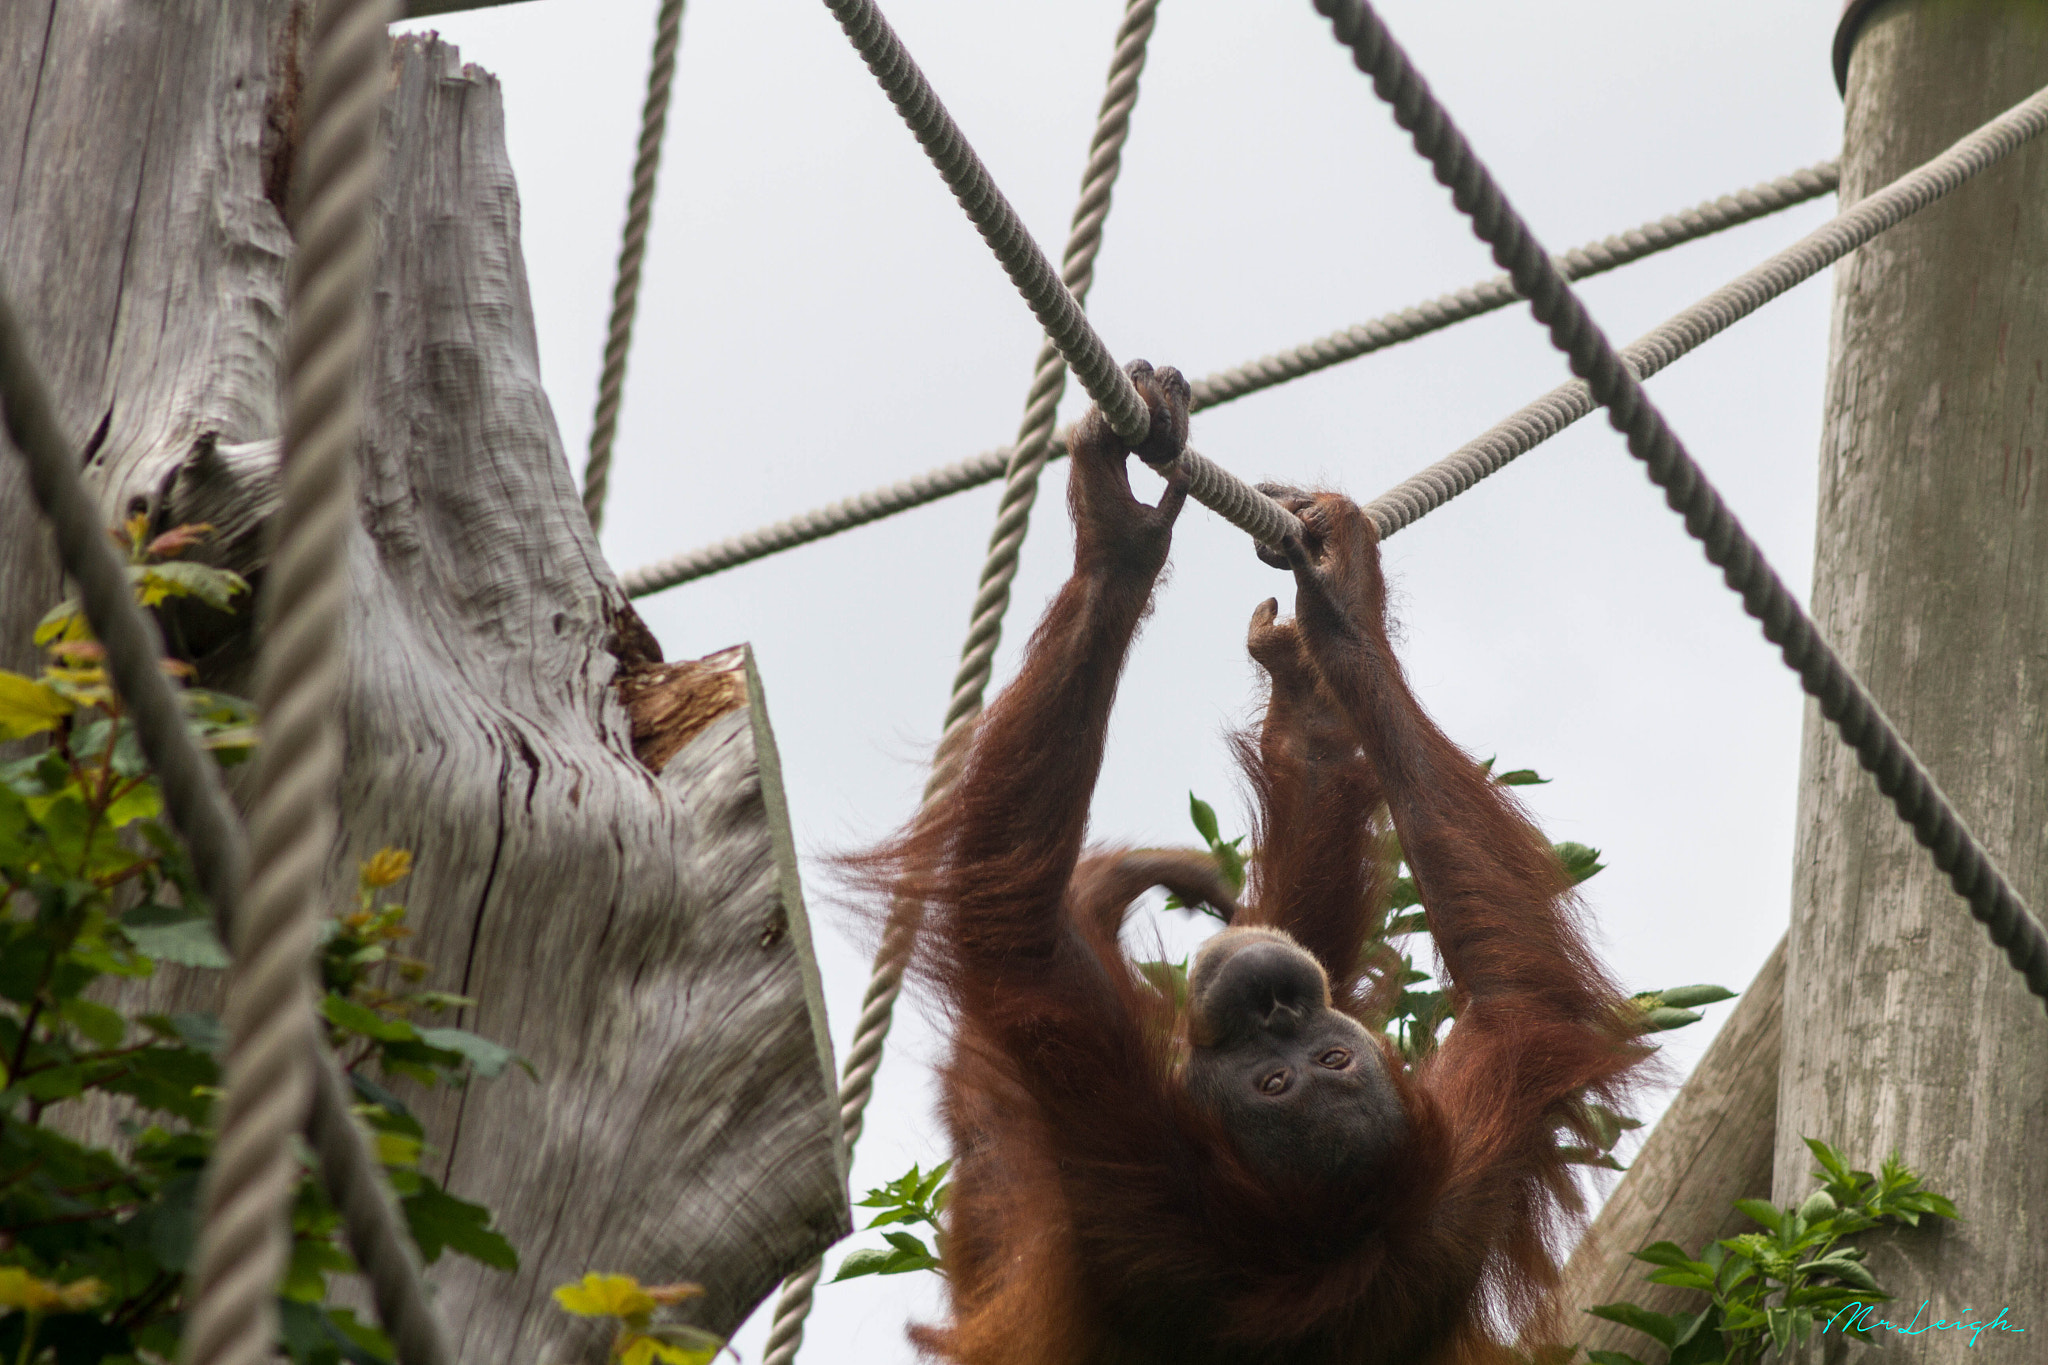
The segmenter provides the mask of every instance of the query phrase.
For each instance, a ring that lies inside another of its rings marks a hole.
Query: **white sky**
[[[696,0],[689,7],[603,545],[618,572],[997,445],[1014,435],[1039,336],[1033,321],[822,5],[810,0]],[[1787,922],[1799,689],[1602,420],[1580,425],[1388,544],[1413,684],[1447,731],[1470,750],[1556,779],[1524,792],[1552,837],[1597,845],[1610,867],[1585,887],[1603,952],[1628,987],[1747,982]],[[1308,3],[1169,0],[1162,7],[1090,308],[1111,349],[1200,376],[1493,274],[1485,253]],[[1834,1],[1384,0],[1381,11],[1549,248],[1557,251],[1834,155],[1841,113],[1828,64]],[[909,814],[940,722],[995,504],[992,486],[641,602],[671,659],[753,642],[776,725],[799,846],[812,858],[859,846]],[[585,447],[652,27],[654,0],[540,1],[429,22],[502,80],[547,388],[575,463]],[[1519,308],[1197,416],[1198,447],[1243,477],[1322,481],[1367,500],[1567,377],[1541,332]],[[1253,604],[1288,587],[1230,526],[1192,503],[1178,531],[1174,571],[1127,672],[1092,826],[1102,840],[1186,843],[1191,788],[1243,828],[1222,734],[1248,718],[1254,680],[1240,641]],[[1121,8],[1115,0],[890,0],[884,8],[1009,197],[1055,259],[1066,230]],[[1651,382],[1651,392],[1789,583],[1808,582],[1828,302],[1816,280]],[[1582,286],[1608,333],[1624,342],[1824,220],[1831,197]],[[941,1044],[915,1008],[902,1010],[854,1168],[855,1193],[945,1155],[927,1075]],[[822,1287],[805,1358],[876,1365],[912,1359],[902,1325],[937,1310],[931,1275]],[[1062,464],[1047,474],[997,669],[999,683],[1069,560]],[[814,872],[809,887],[836,1047],[845,1052],[868,967],[862,932]],[[1687,1070],[1726,1013],[1672,1038],[1667,1056]],[[744,1360],[758,1361],[773,1296],[734,1341]]]

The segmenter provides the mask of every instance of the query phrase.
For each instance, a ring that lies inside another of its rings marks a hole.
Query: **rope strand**
[[[1006,447],[937,469],[628,572],[621,582],[630,597],[641,597],[824,538],[985,484],[1005,475],[1015,447]],[[1501,276],[1194,381],[1191,411],[1201,411],[1503,308],[1521,299],[1508,276]],[[1569,279],[1587,278],[1834,192],[1840,175],[1834,162],[1826,162],[1664,217],[1568,252],[1558,260]],[[1064,437],[1054,436],[1050,459],[1066,455]]]
[[[259,688],[264,731],[251,824],[251,870],[235,921],[228,1012],[231,1042],[181,1354],[190,1365],[261,1365],[272,1358],[277,1334],[275,1298],[291,1242],[286,1215],[300,1175],[293,1134],[309,1127],[333,1201],[341,1208],[385,1322],[408,1365],[445,1365],[453,1359],[395,1223],[395,1215],[319,1035],[311,1005],[311,970],[325,863],[337,835],[333,800],[341,769],[338,704],[347,571],[344,539],[353,510],[353,464],[360,435],[360,363],[368,337],[363,299],[375,264],[376,239],[370,211],[378,164],[378,118],[388,71],[387,4],[379,0],[328,0],[316,13],[304,146],[304,202],[290,284],[284,490],[267,582]]]
[[[971,623],[951,689],[942,735],[921,803],[926,808],[944,799],[956,780],[972,726],[981,711],[1041,473],[1050,454],[1057,406],[1064,391],[1067,367],[1059,346],[1048,336],[1039,353],[971,615]],[[1062,262],[1061,283],[1078,308],[1088,295],[1156,16],[1157,0],[1127,0]],[[849,1156],[858,1138],[921,919],[921,907],[906,900],[893,905],[871,972],[840,1089],[841,1121]],[[785,1282],[764,1350],[763,1365],[792,1365],[823,1264],[819,1260]]]
[[[1793,670],[1887,797],[2037,997],[2048,1003],[2048,935],[1866,689],[1826,642],[1650,400],[1621,354],[1610,343],[1366,0],[1314,0],[1395,116],[1515,284],[1600,406],[1673,508]],[[2048,111],[2047,89],[2007,114],[1990,140],[2024,141],[2032,121]]]
[[[583,486],[582,500],[594,533],[600,531],[630,350],[678,47],[684,0],[662,0],[658,13],[641,128],[620,251]]]

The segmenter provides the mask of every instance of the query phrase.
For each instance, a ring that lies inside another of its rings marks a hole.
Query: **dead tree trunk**
[[[2036,146],[1856,253],[1837,273],[1812,609],[1824,632],[1861,675],[2022,894],[2037,910],[2048,902],[2048,666],[2048,499],[2033,492],[2048,470],[2048,153]],[[1878,1245],[1872,1270],[1898,1297],[1902,1322],[1926,1299],[1921,1323],[2008,1308],[2025,1335],[1987,1331],[1971,1353],[1991,1362],[2041,1360],[2048,1313],[2048,1161],[2048,1029],[2040,1008],[1829,727],[1809,704],[1802,770],[1774,1185],[1781,1204],[1810,1188],[1803,1134],[1826,1138],[1867,1169],[1895,1151],[1959,1205],[1967,1221]],[[1842,197],[1851,202],[2048,81],[2048,15],[2037,5],[1981,0],[1905,0],[1871,8],[1849,58]],[[1952,1330],[1883,1334],[1887,1357],[1902,1362],[1953,1360],[1964,1344]]]
[[[664,665],[593,543],[541,385],[496,83],[436,39],[395,44],[357,526],[351,540],[344,841],[332,864],[339,906],[361,858],[388,844],[416,854],[406,895],[440,984],[478,1001],[463,1023],[529,1057],[539,1080],[513,1075],[423,1104],[451,1189],[489,1204],[523,1256],[516,1278],[445,1260],[433,1273],[461,1357],[477,1362],[564,1360],[582,1337],[545,1291],[590,1269],[704,1284],[699,1321],[728,1331],[781,1276],[815,1256],[848,1226],[832,1062],[761,687],[743,648],[694,665]],[[293,248],[288,205],[303,8],[286,0],[165,0],[151,4],[9,0],[0,19],[0,272],[112,523],[139,509],[159,525],[214,522],[216,557],[261,578],[264,523],[274,499],[284,272]],[[61,591],[53,556],[13,459],[0,460],[0,666],[33,670],[29,629]],[[247,616],[166,623],[211,684],[246,693],[252,632]]]

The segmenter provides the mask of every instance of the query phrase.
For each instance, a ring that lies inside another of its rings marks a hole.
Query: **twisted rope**
[[[991,250],[1089,396],[1100,406],[1118,436],[1134,446],[1143,441],[1149,427],[1149,411],[1083,312],[1080,304],[1053,269],[873,0],[825,0],[826,4]]]
[[[1933,158],[1848,209],[1806,237],[1677,314],[1619,353],[1635,378],[1647,378],[1889,228],[1944,197],[2048,128],[2048,107],[2038,95],[1975,130]],[[1594,410],[1598,405],[1585,382],[1571,381],[1532,402],[1470,442],[1386,492],[1367,507],[1385,538],[1427,514]]]
[[[600,530],[631,342],[679,40],[684,0],[662,0],[658,12],[647,90],[620,253],[581,498],[594,533]]]
[[[630,571],[622,580],[629,597],[644,596],[863,525],[995,480],[1005,474],[1014,450],[1006,446]],[[1521,299],[1508,276],[1501,276],[1194,381],[1191,411],[1215,406],[1497,310]],[[1829,161],[1665,217],[1573,250],[1559,258],[1560,269],[1574,279],[1595,275],[1835,191],[1840,175]],[[1064,438],[1054,437],[1051,459],[1066,454]]]
[[[1060,347],[1048,336],[1039,352],[972,610],[971,623],[953,683],[933,767],[920,804],[927,808],[944,799],[957,779],[973,724],[981,711],[1041,473],[1051,453],[1056,411],[1065,387],[1067,367]],[[1078,309],[1088,295],[1155,20],[1158,0],[1129,0],[1116,36],[1113,56],[1062,261],[1061,284]],[[849,1156],[863,1128],[864,1114],[921,921],[921,907],[908,900],[895,903],[875,959],[839,1090],[843,1136]],[[785,1282],[764,1350],[763,1365],[793,1365],[822,1266],[820,1259]]]
[[[1924,846],[2036,996],[2048,1003],[2048,934],[1960,819],[1951,803],[1850,669],[1835,655],[1646,395],[1640,382],[1591,317],[1366,0],[1314,0],[1395,117],[1515,283],[1570,363],[1665,497],[1783,657]],[[2048,111],[2048,89],[2013,110],[2023,124]],[[2024,140],[2024,131],[2008,129],[2002,136]]]
[[[387,9],[379,0],[328,0],[316,14],[304,145],[304,204],[291,281],[283,499],[268,584],[259,687],[265,734],[251,825],[252,867],[236,924],[228,1014],[230,1036],[219,1135],[210,1171],[182,1357],[193,1365],[258,1365],[271,1359],[276,1338],[275,1296],[289,1250],[288,1209],[299,1176],[291,1136],[315,1117],[324,1167],[368,1161],[331,1071],[324,1077],[309,990],[323,868],[335,838],[334,789],[339,780],[340,631],[346,588],[345,533],[353,511],[352,462],[360,428],[358,369],[368,332],[361,301],[374,267],[375,237],[370,211],[377,166],[378,115],[388,66]],[[360,1169],[330,1183],[354,1224],[373,1224],[390,1209]],[[408,1359],[445,1362],[449,1357],[413,1280],[417,1312],[393,1323],[408,1333]],[[414,1274],[402,1248],[384,1247],[370,1263],[381,1297]]]

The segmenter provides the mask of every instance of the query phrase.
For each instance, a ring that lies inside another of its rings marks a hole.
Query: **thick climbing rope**
[[[1004,447],[628,572],[621,580],[629,597],[644,596],[860,526],[1004,477],[1016,448]],[[1194,381],[1191,410],[1198,412],[1503,308],[1521,299],[1509,278],[1500,276]],[[1835,163],[1825,162],[1662,218],[1565,253],[1557,264],[1573,280],[1595,275],[1834,192],[1840,177]],[[1054,438],[1051,459],[1065,455],[1064,438]]]
[[[61,562],[77,589],[143,752],[157,776],[167,816],[187,847],[197,880],[224,941],[233,941],[234,912],[247,866],[247,841],[212,760],[193,739],[177,695],[158,665],[164,651],[153,619],[134,602],[126,571],[104,533],[100,508],[79,477],[81,463],[53,417],[46,390],[34,373],[10,306],[0,297],[0,406],[9,434],[29,465],[32,493],[53,529]],[[323,1185],[343,1218],[356,1261],[369,1278],[380,1321],[392,1338],[402,1365],[453,1365],[371,1145],[349,1110],[347,1086],[333,1060],[316,1040],[315,1099],[306,1135],[320,1158]]]
[[[300,1173],[293,1135],[317,1116],[323,1162],[346,1160],[346,1106],[321,1082],[311,977],[324,869],[337,835],[333,796],[342,771],[338,722],[341,632],[347,581],[345,536],[353,511],[352,468],[361,425],[359,373],[367,332],[363,302],[376,258],[371,203],[378,163],[378,120],[389,64],[387,0],[327,0],[316,13],[304,138],[298,157],[305,179],[290,285],[282,498],[267,581],[258,695],[264,730],[251,821],[251,868],[235,922],[227,1019],[230,1035],[216,1149],[210,1167],[182,1355],[188,1365],[259,1365],[272,1359],[277,1333],[275,1298],[289,1252],[288,1210]],[[409,1359],[444,1362],[450,1357],[424,1305],[407,1321]],[[365,1268],[382,1281],[410,1276],[403,1255]],[[350,1216],[365,1219],[382,1195],[343,1192]]]
[[[825,0],[826,4],[1044,329],[1090,397],[1100,406],[1115,433],[1134,446],[1145,439],[1150,415],[1135,389],[1086,318],[1078,301],[1058,276],[898,38],[871,0]]]
[[[2048,93],[2033,96],[1958,141],[1945,151],[1851,207],[1814,232],[1675,315],[1619,353],[1636,379],[1649,377],[1872,238],[1941,199],[2048,128]],[[1383,537],[1397,532],[1593,411],[1597,405],[1586,383],[1573,380],[1535,400],[1472,441],[1388,491],[1368,506]]]
[[[593,531],[600,531],[631,343],[679,41],[684,0],[661,0],[625,221],[581,497]]]
[[[2048,934],[1964,824],[1946,796],[1851,670],[1830,648],[1650,400],[1623,358],[1610,343],[1366,0],[1314,0],[1395,117],[1515,283],[1551,336],[1657,486],[1774,644],[1908,825],[2036,996],[2048,1003]]]
[[[970,628],[952,686],[942,732],[921,804],[927,807],[945,799],[959,776],[967,739],[980,712],[1041,473],[1051,453],[1056,411],[1065,387],[1067,366],[1059,348],[1049,336],[1041,345],[972,611]],[[1061,281],[1078,307],[1088,295],[1154,24],[1158,0],[1129,0],[1115,39],[1113,56],[1062,261]],[[873,965],[839,1092],[842,1129],[848,1156],[858,1139],[907,965],[914,949],[922,913],[915,902],[899,901],[893,908]],[[763,1365],[792,1365],[823,1264],[815,1261],[785,1282],[764,1347]]]
[[[846,33],[1073,372],[1120,438],[1134,445],[1144,440],[1150,416],[1132,385],[1019,218],[872,0],[825,0]],[[1189,494],[1265,545],[1279,546],[1299,536],[1299,521],[1267,496],[1191,451],[1179,458],[1189,477]]]

